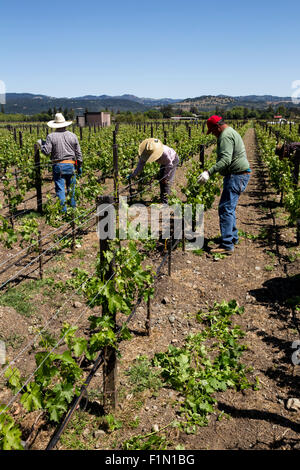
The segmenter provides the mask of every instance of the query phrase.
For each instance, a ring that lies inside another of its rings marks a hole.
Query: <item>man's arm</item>
[[[82,160],[82,155],[81,148],[77,137],[75,134],[75,152],[76,160],[82,164],[83,158]]]
[[[50,136],[51,135],[48,135],[45,142],[43,141],[42,140],[41,149],[42,153],[44,153],[46,155],[50,155],[52,151],[52,142]]]
[[[220,140],[220,143],[218,153],[218,160],[216,164],[211,167],[208,171],[210,176],[215,173],[225,170],[228,166],[229,167],[231,163],[234,150],[234,141],[229,137],[225,137]]]
[[[141,173],[145,165],[146,161],[145,161],[141,159],[140,159],[136,168],[132,174],[132,177],[136,177],[137,175]]]

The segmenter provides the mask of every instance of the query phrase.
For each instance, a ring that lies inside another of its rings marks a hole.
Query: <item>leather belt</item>
[[[70,164],[75,164],[75,161],[73,160],[65,160],[61,161],[53,162],[56,164],[61,164],[59,163],[67,164],[72,163]]]

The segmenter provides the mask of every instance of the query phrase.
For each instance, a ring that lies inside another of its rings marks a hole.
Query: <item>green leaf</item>
[[[30,412],[33,411],[44,408],[43,407],[43,397],[42,392],[38,384],[34,382],[30,382],[26,387],[26,392],[22,395],[21,400],[20,400],[26,410]]]
[[[8,380],[8,383],[11,388],[17,391],[18,390],[22,387],[21,375],[19,370],[16,368],[12,368],[9,366],[5,372],[4,375]]]
[[[74,355],[77,357],[81,356],[87,349],[87,340],[86,340],[83,338],[75,338],[73,343],[73,347]]]

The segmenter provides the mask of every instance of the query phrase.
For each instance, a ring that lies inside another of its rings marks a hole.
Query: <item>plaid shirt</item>
[[[61,132],[57,131],[48,135],[46,141],[42,142],[41,151],[46,155],[51,155],[51,159],[53,163],[59,162],[65,160],[72,160],[82,162],[82,155],[80,145],[77,137],[73,132],[68,131]]]

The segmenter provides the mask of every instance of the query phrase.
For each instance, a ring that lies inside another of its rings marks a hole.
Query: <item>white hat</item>
[[[54,120],[48,122],[47,125],[51,128],[61,128],[66,127],[72,124],[72,121],[66,121],[64,117],[61,113],[56,113],[55,118]]]
[[[139,154],[143,160],[149,163],[153,162],[160,158],[163,153],[164,148],[162,143],[159,139],[155,138],[148,138],[143,141],[139,146]]]

